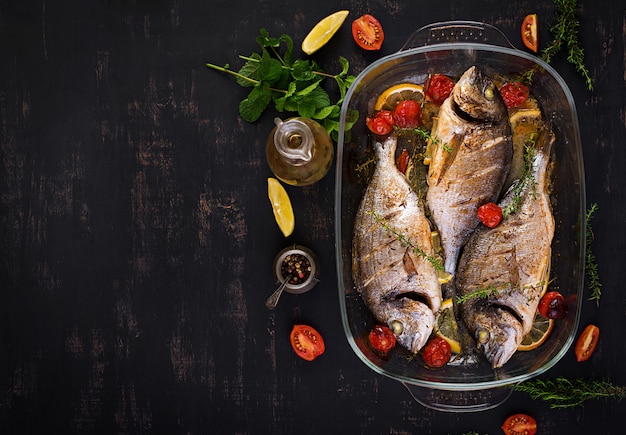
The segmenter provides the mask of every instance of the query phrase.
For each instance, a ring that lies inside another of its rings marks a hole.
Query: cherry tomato
[[[425,85],[425,92],[428,97],[437,105],[441,105],[450,94],[455,84],[453,80],[446,76],[441,74],[433,74],[429,76]]]
[[[479,220],[485,225],[490,228],[494,228],[499,224],[502,219],[502,210],[496,203],[490,202],[479,207],[477,212]]]
[[[376,18],[369,14],[365,14],[353,21],[352,26],[352,34],[355,41],[360,47],[366,50],[378,50],[380,49],[384,39],[384,33],[381,25]]]
[[[519,82],[508,82],[500,88],[500,92],[507,108],[512,108],[517,107],[527,100],[529,93],[529,89],[523,84]]]
[[[426,364],[434,368],[438,368],[444,366],[449,360],[451,356],[451,349],[449,343],[441,337],[434,337],[428,341],[422,350],[422,356]]]
[[[408,151],[405,147],[402,151],[401,155],[398,157],[396,161],[396,165],[399,171],[403,174],[405,174],[407,168],[410,161],[410,156]]]
[[[368,337],[371,345],[375,350],[383,354],[385,354],[390,350],[395,347],[396,343],[396,338],[392,331],[387,326],[381,325],[376,325],[370,332]]]
[[[394,124],[393,114],[387,110],[380,110],[374,115],[368,116],[366,119],[366,124],[369,130],[378,135],[385,135],[391,132],[393,128]]]
[[[537,14],[530,14],[525,17],[521,26],[521,34],[522,40],[525,46],[529,49],[536,53],[538,49],[538,33]]]
[[[420,122],[420,114],[421,108],[419,103],[414,100],[403,100],[395,108],[393,112],[393,117],[396,125],[400,128],[415,128],[419,126]]]
[[[551,319],[560,319],[564,318],[567,313],[567,304],[564,297],[559,292],[555,291],[550,291],[545,294],[542,298],[539,304],[538,309],[542,316]]]
[[[506,419],[504,423],[501,427],[505,434],[510,435],[535,435],[537,428],[537,424],[535,419],[528,415],[519,413],[510,416]]]
[[[324,353],[325,349],[324,341],[321,335],[313,327],[306,325],[294,325],[290,335],[290,340],[292,347],[297,355],[310,362],[320,355]]]
[[[595,349],[597,345],[599,338],[600,331],[598,327],[592,324],[590,324],[583,330],[578,339],[575,345],[575,352],[576,358],[578,362],[582,362],[588,360],[591,356]]]

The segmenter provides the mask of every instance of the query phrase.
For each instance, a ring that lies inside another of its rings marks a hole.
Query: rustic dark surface
[[[246,94],[231,77],[205,68],[204,63],[241,65],[238,57],[257,50],[255,39],[261,26],[275,36],[288,33],[297,45],[319,19],[343,7],[351,11],[348,21],[315,59],[328,71],[336,68],[339,54],[348,58],[355,74],[379,57],[397,51],[415,29],[432,22],[454,19],[478,20],[496,25],[520,48],[519,26],[526,13],[538,13],[544,47],[555,8],[552,2],[443,0],[435,2],[367,1],[307,2],[254,0],[0,1],[0,196],[0,432],[4,434],[49,433],[285,434],[292,433],[434,434],[499,433],[504,418],[515,412],[531,413],[537,420],[541,434],[623,433],[626,422],[626,401],[597,401],[569,410],[553,410],[519,392],[494,410],[470,414],[451,414],[432,411],[416,403],[400,383],[374,373],[355,357],[342,331],[335,273],[333,221],[334,174],[307,188],[289,188],[297,220],[295,233],[286,241],[276,226],[266,196],[266,178],[271,175],[265,161],[264,144],[276,114],[270,110],[252,125],[238,117],[238,103]],[[580,325],[594,322],[602,329],[601,341],[591,361],[578,364],[571,351],[544,377],[579,376],[626,385],[624,366],[626,301],[622,274],[626,237],[624,46],[625,2],[579,1],[580,37],[595,88],[591,93],[562,54],[552,61],[575,97],[581,128],[586,170],[588,204],[597,202],[593,247],[604,287],[600,303],[585,301]],[[285,295],[276,310],[269,312],[262,304],[275,286],[270,263],[279,250],[297,241],[319,253],[322,268],[321,283],[308,295]],[[293,323],[313,324],[326,338],[327,352],[311,364],[294,356],[287,338]],[[353,44],[348,23],[366,11],[378,16],[387,33],[380,53],[364,53]]]

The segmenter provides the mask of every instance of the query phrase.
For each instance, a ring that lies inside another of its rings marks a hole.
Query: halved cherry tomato
[[[306,325],[294,325],[290,335],[290,340],[292,347],[296,354],[307,361],[311,361],[320,355],[324,353],[325,349],[324,341],[321,335],[313,327]]]
[[[384,355],[390,350],[395,347],[396,343],[396,338],[392,331],[387,326],[381,325],[376,325],[370,332],[368,338],[371,345],[374,349]]]
[[[438,368],[443,366],[450,360],[451,354],[451,348],[449,343],[441,337],[434,337],[428,341],[422,350],[422,356],[426,364],[434,368]]]
[[[538,33],[537,14],[530,14],[525,17],[521,26],[521,34],[522,40],[525,46],[529,49],[536,53],[538,49]]]
[[[410,156],[408,150],[404,147],[401,154],[396,160],[396,165],[399,171],[403,174],[405,174],[407,168],[410,161]]]
[[[365,14],[353,21],[352,26],[352,34],[355,41],[360,47],[366,50],[378,50],[380,49],[384,39],[384,33],[381,25],[376,18],[369,14]]]
[[[592,324],[590,324],[583,330],[578,339],[575,345],[575,352],[576,358],[578,362],[582,362],[588,360],[591,356],[595,349],[597,345],[599,338],[600,331],[598,327]]]
[[[528,87],[523,84],[519,82],[508,82],[500,88],[500,92],[507,108],[513,108],[518,106],[522,104],[527,99],[529,95],[529,91]]]
[[[501,427],[505,434],[510,435],[518,435],[522,434],[527,435],[536,435],[537,425],[536,420],[532,417],[525,414],[519,413],[510,416],[506,419],[504,423]]]
[[[499,224],[502,219],[502,210],[496,203],[490,202],[479,207],[477,212],[479,220],[485,225],[490,228],[495,228]]]
[[[556,291],[550,291],[545,294],[542,298],[539,304],[538,309],[542,316],[551,319],[560,319],[564,318],[567,313],[567,304],[562,294]]]
[[[450,94],[455,84],[453,80],[446,76],[441,74],[430,74],[425,84],[425,93],[436,105],[441,105]]]
[[[393,117],[396,125],[400,128],[415,128],[419,126],[420,122],[420,114],[421,108],[419,103],[414,100],[403,100],[395,108],[393,112]]]
[[[378,135],[385,135],[391,132],[394,125],[394,121],[392,112],[385,110],[380,110],[374,115],[366,117],[366,124],[369,130]]]

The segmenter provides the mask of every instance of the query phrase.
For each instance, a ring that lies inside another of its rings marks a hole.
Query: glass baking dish
[[[359,74],[347,93],[342,108],[341,127],[337,149],[335,220],[338,285],[342,320],[347,338],[356,355],[369,367],[376,372],[402,382],[418,402],[435,409],[458,412],[489,409],[502,403],[511,394],[511,386],[545,372],[556,364],[568,350],[574,340],[579,319],[584,279],[585,229],[585,184],[580,135],[574,100],[565,82],[553,68],[535,56],[514,48],[503,34],[493,26],[479,22],[455,21],[431,24],[416,31],[400,51],[376,61]],[[407,82],[424,83],[429,73],[439,73],[458,78],[471,64],[509,77],[536,68],[530,89],[539,102],[545,118],[551,123],[556,139],[552,149],[553,168],[551,197],[556,227],[552,248],[550,289],[560,291],[569,303],[567,318],[556,321],[547,342],[533,351],[516,353],[504,367],[495,370],[485,361],[467,366],[448,366],[438,369],[430,369],[423,364],[419,356],[415,357],[401,348],[397,348],[385,359],[378,357],[367,345],[367,335],[376,322],[354,287],[352,276],[352,242],[354,217],[368,181],[357,168],[367,160],[371,139],[365,124],[365,116],[373,111],[374,102],[382,91],[395,84]],[[357,109],[360,115],[359,122],[352,128],[351,139],[344,142],[344,125],[348,109]]]

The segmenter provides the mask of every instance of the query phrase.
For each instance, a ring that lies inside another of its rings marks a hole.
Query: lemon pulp
[[[324,18],[316,24],[304,39],[302,43],[302,51],[309,55],[315,52],[327,43],[342,25],[349,12],[348,10],[340,10]]]
[[[424,97],[423,87],[419,84],[407,83],[403,83],[392,86],[387,89],[378,97],[374,106],[374,111],[383,110],[393,110],[398,103],[405,100],[413,99],[421,103],[423,101]]]
[[[544,317],[538,313],[535,318],[531,331],[523,338],[518,348],[519,351],[527,351],[535,349],[546,341],[553,327],[554,319],[549,319]]]
[[[276,222],[284,236],[287,237],[292,234],[295,227],[295,218],[290,199],[285,189],[277,179],[271,177],[267,179],[268,187],[268,194]]]
[[[443,301],[437,314],[434,327],[434,331],[436,335],[446,340],[450,345],[451,351],[454,353],[461,353],[461,347],[459,339],[459,335],[458,326],[455,318],[452,299],[448,298]]]

